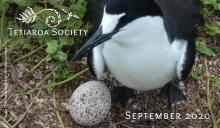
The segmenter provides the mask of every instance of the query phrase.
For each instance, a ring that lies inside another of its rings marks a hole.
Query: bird
[[[196,43],[197,32],[196,27],[203,24],[203,19],[200,12],[202,5],[198,0],[171,0],[167,1],[161,0],[102,0],[101,4],[95,5],[94,0],[90,0],[94,2],[87,3],[91,12],[87,14],[88,18],[94,25],[91,36],[85,44],[77,51],[72,60],[75,61],[88,52],[88,63],[90,71],[100,80],[107,68],[113,76],[121,85],[112,90],[113,99],[125,106],[133,90],[139,90],[146,91],[161,88],[161,94],[167,97],[170,104],[172,104],[178,101],[185,100],[186,97],[178,87],[177,83],[186,79],[190,73],[194,63],[196,52]],[[91,13],[94,12],[100,12],[99,14]]]

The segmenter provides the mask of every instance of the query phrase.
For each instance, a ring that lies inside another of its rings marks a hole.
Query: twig
[[[44,5],[44,8],[48,9],[47,8],[47,0],[45,0],[43,1]]]
[[[34,50],[23,56],[21,56],[21,57],[14,60],[13,63],[16,63],[34,54],[44,47],[45,46],[42,46]]]
[[[0,52],[0,56],[4,55],[6,51],[8,53],[18,47],[22,45],[20,44],[7,50],[1,53]]]
[[[81,71],[76,74],[75,74],[71,77],[63,81],[56,83],[53,84],[54,87],[57,86],[67,83],[75,79],[83,74],[88,71],[88,68],[85,69]],[[28,95],[29,95],[39,90],[39,88],[35,88],[30,90],[26,92],[24,93]],[[47,87],[43,87],[43,89],[47,89]],[[20,95],[16,93],[16,95],[20,96]]]
[[[176,128],[180,128],[180,126],[178,126],[175,122],[170,119],[168,119],[169,122],[176,126]]]
[[[40,66],[47,58],[46,56],[45,58],[44,58],[37,64],[29,71],[32,72]]]
[[[12,80],[18,83],[18,85],[26,90],[28,86],[28,88],[31,88],[27,85],[29,84],[27,84],[23,81],[17,78],[16,73],[15,67],[11,64],[11,74]]]
[[[11,90],[9,87],[8,78],[8,74],[7,76],[8,70],[8,59],[9,57],[7,52],[5,52],[4,61],[5,61],[4,64],[4,71],[5,69],[4,74],[5,72],[4,81],[5,79],[3,86],[4,84],[3,94],[5,102],[4,105],[6,105],[7,104],[8,96]],[[7,51],[7,47],[5,47],[5,51]]]
[[[4,16],[5,18],[4,14],[5,16],[5,11],[2,12],[1,23],[1,33],[0,42],[1,40],[0,45],[0,51],[2,51],[3,41],[4,43],[3,34],[4,24],[3,26],[4,22]]]
[[[212,108],[211,98],[210,85],[210,73],[209,72],[207,59],[205,56],[205,61],[204,59],[206,73],[207,83],[206,89],[207,99],[208,108],[210,112],[213,124],[213,128],[219,128],[217,126],[217,122],[214,114]]]
[[[20,57],[12,61],[14,63],[16,63],[24,59],[29,57],[30,56],[34,54],[44,47],[45,46],[42,46],[32,51],[27,54]],[[1,57],[1,54],[4,54],[6,52],[10,52],[8,51],[15,49],[13,48],[12,48],[8,50],[3,52],[4,53],[1,53],[0,55]],[[3,63],[0,63],[0,67],[4,66]],[[18,44],[18,46],[19,46],[19,45]]]
[[[65,128],[64,124],[60,115],[59,111],[57,109],[57,104],[55,95],[55,91],[53,94],[53,105],[55,109],[55,112],[61,126],[61,128]]]
[[[27,108],[27,109],[20,117],[18,121],[17,119],[17,121],[11,128],[18,126],[23,120],[29,112],[32,107],[34,103],[33,99]],[[50,77],[53,73],[53,72],[57,70],[57,69],[60,65],[58,66],[49,74],[40,82],[39,81],[38,86],[41,86],[40,89],[39,89],[37,94],[35,98],[38,98],[43,88],[44,90],[43,86],[44,82],[48,79],[50,78]],[[85,69],[78,73],[68,79],[58,83],[56,83],[56,85],[60,85],[68,82],[76,78],[89,70],[87,69],[89,68]],[[63,126],[62,128],[64,128]]]
[[[35,99],[38,98],[43,88],[44,82],[51,77],[51,76],[54,72],[55,71],[56,71],[59,66],[57,66],[52,72],[45,76],[43,80],[38,83],[38,86],[41,86],[39,90],[38,91],[37,95],[36,95]],[[18,126],[23,120],[29,112],[32,107],[34,103],[34,102],[33,98],[27,109],[20,117],[18,121],[17,119],[17,122],[12,126],[14,127]]]
[[[123,123],[127,122],[127,120],[123,120],[123,121],[118,122],[114,124],[111,126],[109,127],[112,128],[117,127],[119,125]]]
[[[145,128],[149,128],[149,126],[140,125],[136,125],[136,127]]]
[[[13,126],[6,120],[0,115],[0,120],[2,120],[9,128],[13,128]]]
[[[178,126],[175,122],[170,119],[168,119],[169,122],[176,126],[176,128],[180,128],[180,126]],[[161,108],[159,108],[159,112],[162,113],[163,112]]]
[[[121,125],[126,128],[133,128],[133,127],[122,123]]]
[[[87,67],[86,69],[85,69],[81,71],[76,74],[75,74],[71,77],[65,80],[54,84],[54,86],[56,86],[64,84],[69,82],[73,80],[79,76],[80,76],[89,70]]]
[[[60,65],[58,66],[49,74],[39,83],[38,82],[38,86],[41,86],[39,90],[38,91],[37,95],[36,95],[35,99],[39,97],[41,90],[42,92],[44,82],[48,79],[49,79],[51,75],[55,72]],[[32,107],[34,103],[34,101],[32,100],[27,109],[20,117],[18,121],[12,126],[15,127],[22,122],[22,121],[28,113]],[[82,71],[76,74],[68,79],[61,82],[55,84],[55,86],[57,86],[68,82],[76,78],[84,73],[88,71],[88,68],[87,68]]]

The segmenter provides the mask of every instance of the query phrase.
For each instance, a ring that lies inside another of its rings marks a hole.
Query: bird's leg
[[[111,91],[111,97],[113,102],[115,103],[119,103],[124,107],[125,107],[130,97],[131,98],[133,95],[134,97],[134,90],[131,89],[124,86],[115,86],[117,87],[113,87]]]
[[[173,104],[180,101],[185,101],[186,99],[186,97],[183,93],[176,85],[174,81],[172,81],[170,82],[164,86],[161,90],[160,94],[164,96],[168,99],[168,102],[171,108],[172,104]]]

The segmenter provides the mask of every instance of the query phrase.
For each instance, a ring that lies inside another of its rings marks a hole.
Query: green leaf
[[[58,41],[54,40],[53,40],[49,42],[48,41],[46,51],[49,55],[53,55],[57,52],[59,48]]]
[[[48,0],[48,2],[56,7],[59,5],[63,5],[64,0]]]
[[[74,12],[74,14],[75,14],[79,16],[79,17],[83,17],[84,13],[86,10],[86,2],[84,0],[82,1],[83,0],[78,0],[78,1],[71,5],[70,8],[73,10],[70,10]]]
[[[208,35],[213,36],[220,34],[220,26],[214,24],[206,23],[205,26],[205,31]]]
[[[8,46],[12,48],[13,47],[15,47],[20,44],[24,45],[27,41],[28,43],[27,39],[25,39],[21,37],[10,37],[10,41],[8,42]]]
[[[205,45],[204,44],[203,42],[198,41],[197,44],[196,48],[198,52],[202,54],[210,57],[214,55],[214,51],[213,50],[209,48]]]
[[[62,62],[66,60],[67,58],[67,54],[62,51],[58,51],[56,54],[56,58],[60,61]]]
[[[212,80],[216,86],[220,87],[220,77],[214,77]]]
[[[28,42],[24,42],[23,47],[25,49],[32,50],[32,45]]]
[[[217,3],[217,5],[216,3],[214,7],[216,11],[219,11],[220,9],[220,3]]]
[[[212,5],[218,2],[216,1],[218,0],[202,0],[202,3],[205,5]]]
[[[1,0],[0,3],[0,11],[2,11],[2,12],[8,9],[9,5],[9,2],[5,0]]]
[[[62,68],[57,69],[54,74],[55,81],[62,81],[71,77],[72,75],[73,77],[73,75],[69,69],[64,67],[60,67]]]
[[[47,92],[51,94],[51,93],[55,91],[56,87],[55,84],[57,83],[54,82],[50,82],[52,83],[48,83],[46,86],[46,88]]]
[[[27,6],[25,7],[30,6],[31,6],[36,2],[29,0],[13,0],[13,2],[21,6]]]
[[[74,42],[74,40],[67,38],[60,38],[59,41],[60,48],[63,48],[65,46],[69,46],[73,44]]]
[[[191,76],[193,80],[197,80],[196,81],[201,79],[201,74],[198,69],[194,68],[193,69],[191,73]]]
[[[48,27],[45,22],[40,21],[42,20],[37,20],[36,23],[31,26],[31,28],[36,29],[43,29],[41,30],[46,29],[48,28]]]
[[[212,14],[212,11],[209,11],[208,8],[204,8],[203,7],[202,12],[204,19],[205,19],[209,18]]]
[[[46,59],[46,63],[47,62],[51,61],[52,57],[51,55],[47,55]]]
[[[6,3],[7,2],[12,1],[10,0],[1,0],[2,4]]]

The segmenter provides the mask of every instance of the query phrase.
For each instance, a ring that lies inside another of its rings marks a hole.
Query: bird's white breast
[[[128,24],[121,29],[123,30],[112,37],[114,38],[104,43],[103,54],[107,67],[114,76],[121,84],[134,89],[141,90],[146,90],[158,88],[163,86],[170,81],[174,77],[176,70],[177,61],[182,51],[180,50],[183,44],[182,42],[177,40],[172,43],[169,42],[167,34],[165,30],[163,21],[162,17],[156,16],[154,17],[148,16],[139,18]]]

